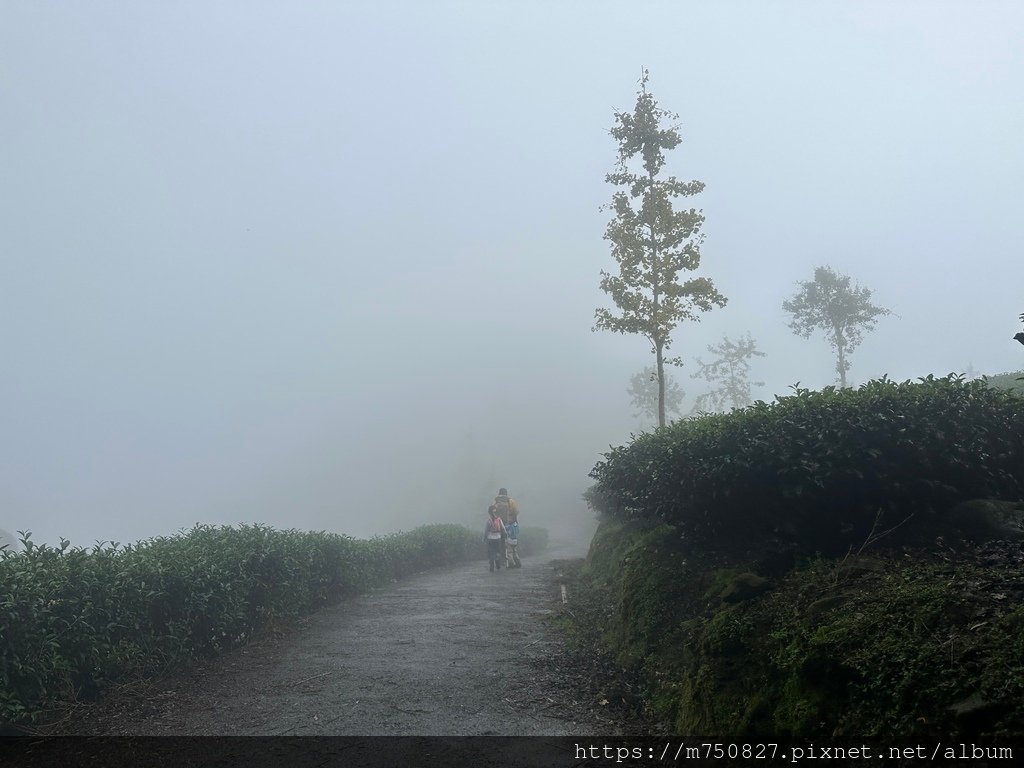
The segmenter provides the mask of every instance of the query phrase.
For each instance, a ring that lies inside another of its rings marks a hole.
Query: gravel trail
[[[562,607],[558,558],[572,553],[553,551],[523,561],[523,568],[490,573],[485,562],[475,562],[444,571],[430,572],[316,612],[301,629],[281,637],[262,639],[198,665],[176,678],[113,692],[98,703],[73,713],[55,732],[118,735],[234,735],[238,736],[377,735],[431,736],[524,735],[572,736],[582,733],[618,733],[614,720],[596,704],[597,696],[584,675],[573,675],[558,636],[543,619]]]

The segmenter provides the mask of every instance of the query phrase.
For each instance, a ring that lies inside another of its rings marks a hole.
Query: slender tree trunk
[[[665,395],[664,362],[662,345],[660,339],[656,346],[656,355],[657,373],[659,388],[658,419],[658,427],[664,427],[666,422]]]
[[[663,348],[664,342],[660,335],[659,318],[660,284],[658,273],[658,255],[657,240],[653,208],[654,175],[652,171],[648,171],[649,183],[648,193],[649,197],[648,215],[650,216],[648,223],[651,239],[653,298],[652,319],[652,326],[655,348],[659,395],[658,412],[658,427],[664,427],[666,422],[665,409],[665,388]]]
[[[846,372],[845,349],[845,339],[840,329],[835,328],[835,341],[837,353],[837,368],[840,378],[840,388],[847,388]]]
[[[733,408],[740,408],[739,399],[737,395],[735,365],[735,361],[730,360],[728,364],[729,368],[729,381],[728,386]]]

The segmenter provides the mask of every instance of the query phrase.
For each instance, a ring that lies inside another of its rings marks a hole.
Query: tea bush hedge
[[[483,556],[482,535],[458,525],[428,525],[409,532],[364,540],[321,532],[281,531],[258,525],[236,527],[198,526],[184,535],[156,538],[125,547],[102,543],[92,548],[36,546],[27,538],[25,552],[0,555],[0,724],[38,717],[52,702],[92,695],[119,678],[135,674],[157,674],[182,661],[240,644],[257,632],[285,624],[330,601],[422,570]]]
[[[612,449],[590,474],[598,482],[586,495],[592,506],[619,519],[660,518],[676,526],[693,540],[757,539],[778,534],[814,546],[842,531],[854,538],[869,532],[880,509],[887,526],[914,517],[919,525],[961,500],[983,497],[1019,499],[1024,495],[1024,397],[952,375],[898,383],[883,377],[853,389],[795,390],[794,394],[727,413],[690,418],[634,438],[630,444]]]

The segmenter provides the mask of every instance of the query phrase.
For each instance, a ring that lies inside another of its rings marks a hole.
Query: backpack
[[[510,516],[511,508],[509,496],[499,496],[495,500],[494,505],[496,516],[506,519]]]
[[[500,533],[502,528],[502,522],[500,517],[496,516],[496,517],[490,520],[489,530],[494,533]]]

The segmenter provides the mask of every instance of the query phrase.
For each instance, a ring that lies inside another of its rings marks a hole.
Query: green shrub
[[[880,510],[891,513],[885,522],[889,527],[910,515],[924,521],[962,500],[983,497],[1018,499],[1024,494],[1024,409],[1018,395],[952,376],[897,383],[884,378],[853,389],[799,390],[770,404],[760,401],[744,409],[685,420],[635,438],[630,444],[612,449],[590,474],[597,482],[587,497],[603,511],[623,519],[656,517],[678,526],[690,539],[757,539],[777,534],[817,546],[846,530],[850,541],[863,540]]]

